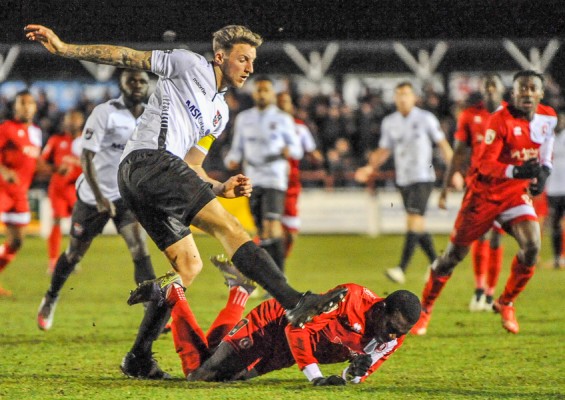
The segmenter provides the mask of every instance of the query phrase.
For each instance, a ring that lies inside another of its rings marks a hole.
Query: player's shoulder
[[[338,285],[338,287],[344,287],[348,289],[347,297],[361,300],[377,301],[381,298],[368,288],[358,284],[354,283],[348,283],[344,284]]]
[[[550,106],[542,104],[539,104],[536,109],[536,114],[540,115],[553,117],[557,117],[557,114],[554,108]]]

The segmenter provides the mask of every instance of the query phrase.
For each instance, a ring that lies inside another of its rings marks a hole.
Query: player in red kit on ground
[[[225,257],[217,256],[211,259],[224,275],[230,292],[226,306],[219,314],[206,335],[199,327],[187,301],[178,275],[171,273],[166,280],[160,281],[161,295],[153,301],[165,302],[172,310],[172,329],[175,348],[181,359],[183,371],[189,381],[227,381],[239,379],[248,379],[297,364],[310,382],[317,386],[342,385],[361,382],[378,369],[402,344],[408,331],[418,319],[421,308],[417,296],[407,290],[399,290],[382,299],[365,287],[351,283],[342,285],[348,292],[341,304],[330,311],[314,318],[301,329],[289,325],[283,307],[273,299],[263,302],[242,319],[246,302],[255,287],[252,281],[245,277]],[[318,365],[346,362],[351,362],[339,375],[324,376]]]
[[[541,243],[540,229],[530,195],[536,195],[542,192],[552,167],[551,160],[557,116],[551,107],[540,104],[544,94],[544,80],[542,75],[532,70],[519,71],[513,78],[512,104],[492,115],[485,135],[483,152],[479,161],[479,168],[469,185],[455,223],[447,250],[433,263],[431,273],[423,291],[421,318],[410,332],[420,335],[426,334],[434,303],[452,274],[454,268],[466,255],[472,242],[488,231],[494,221],[498,221],[505,230],[516,239],[520,249],[512,261],[511,272],[503,292],[493,305],[494,310],[500,313],[503,327],[511,333],[518,333],[519,327],[515,314],[514,301],[523,290],[533,275]]]
[[[14,115],[12,120],[6,121],[0,125],[0,205],[1,219],[6,228],[6,240],[0,247],[0,273],[12,261],[22,244],[24,236],[24,227],[31,221],[31,216],[28,201],[28,190],[31,184],[36,168],[37,160],[41,153],[42,133],[40,129],[32,123],[37,109],[36,101],[29,91],[22,91],[16,95],[13,108]],[[11,292],[0,287],[0,296],[10,296]]]
[[[290,168],[289,173],[288,187],[286,192],[284,212],[281,220],[284,232],[285,248],[285,257],[288,257],[294,243],[300,227],[300,220],[298,210],[298,199],[302,188],[300,178],[300,160],[289,158],[289,164]],[[296,132],[300,138],[300,142],[304,151],[304,157],[309,159],[316,164],[322,164],[323,157],[318,148],[310,130],[304,121],[294,117],[294,107],[291,96],[288,92],[282,92],[277,95],[277,106],[282,110],[293,116],[296,127]]]
[[[79,110],[70,110],[65,115],[63,121],[63,133],[51,136],[42,152],[42,159],[52,166],[53,172],[49,186],[48,192],[53,214],[53,225],[48,240],[48,248],[49,262],[48,273],[52,273],[60,253],[62,236],[60,223],[62,218],[70,217],[77,198],[76,194],[75,183],[82,171],[80,163],[80,155],[72,154],[72,142],[81,135],[84,122],[84,115]]]
[[[467,185],[471,181],[479,166],[480,155],[488,122],[492,113],[507,105],[503,100],[504,86],[500,77],[496,74],[486,74],[483,78],[481,84],[481,92],[482,100],[462,111],[458,119],[458,127],[455,133],[454,154],[452,161],[447,170],[439,200],[439,207],[446,210],[447,189],[453,178],[455,172],[460,172],[466,177]],[[492,311],[494,291],[497,284],[502,262],[502,247],[500,242],[503,231],[496,223],[491,230],[490,240],[484,235],[474,241],[471,247],[473,265],[475,280],[475,292],[469,304],[470,311]]]

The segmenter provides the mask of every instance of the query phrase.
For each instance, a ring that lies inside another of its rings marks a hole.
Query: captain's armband
[[[199,146],[207,151],[208,151],[216,139],[216,137],[212,134],[208,134],[199,140],[197,144]]]

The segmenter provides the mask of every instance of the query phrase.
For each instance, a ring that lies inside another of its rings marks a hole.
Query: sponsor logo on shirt
[[[474,123],[480,124],[482,121],[482,117],[479,115],[475,115],[474,118]]]
[[[39,157],[41,152],[39,148],[35,146],[24,146],[22,149],[23,154],[31,158],[37,158]]]
[[[202,85],[200,83],[196,78],[191,79],[193,80],[193,81],[203,94],[206,95],[206,92]]]
[[[186,104],[189,115],[191,115],[199,127],[200,133],[204,132],[204,123],[201,111],[198,108],[198,107],[189,100],[186,100],[185,104]]]
[[[123,151],[125,148],[125,144],[113,143],[112,142],[111,146],[113,149],[117,149]]]
[[[528,160],[532,158],[538,158],[539,150],[536,148],[523,148],[519,150],[515,150],[511,152],[511,157],[514,159],[521,160],[519,161],[524,161]]]
[[[218,109],[217,110],[212,122],[214,127],[217,127],[221,120],[222,120],[222,116]]]

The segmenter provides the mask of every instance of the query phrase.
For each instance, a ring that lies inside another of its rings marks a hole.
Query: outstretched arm
[[[119,67],[136,69],[150,71],[151,67],[151,51],[140,51],[125,47],[110,45],[80,45],[68,44],[64,42],[50,29],[41,25],[31,24],[25,27],[26,37],[32,41],[39,41],[50,53],[64,57],[104,64],[113,65]]]

